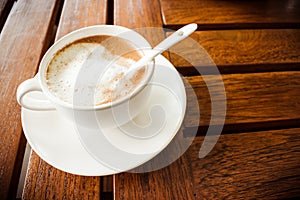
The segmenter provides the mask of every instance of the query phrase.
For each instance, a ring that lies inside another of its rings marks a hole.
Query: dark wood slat
[[[62,199],[66,198],[75,199],[100,199],[100,177],[93,177],[75,176],[59,170],[42,161],[40,157],[33,153],[30,160],[29,167],[25,182],[25,188],[23,194],[23,199],[53,199],[51,198]],[[106,20],[106,0],[96,0],[98,1],[91,0],[87,1],[75,0],[65,0],[59,25],[56,40],[66,34],[74,30],[87,26],[101,24],[105,24]]]
[[[0,41],[0,92],[0,118],[2,119],[0,123],[0,186],[0,195],[1,199],[11,199],[15,198],[19,176],[21,168],[23,154],[25,149],[25,139],[22,135],[22,131],[20,115],[20,108],[17,104],[16,99],[16,87],[23,81],[34,76],[37,69],[40,58],[52,35],[51,30],[54,23],[57,7],[56,1],[42,0],[40,1],[19,1],[15,3],[7,20],[7,23],[2,31]]]
[[[291,120],[294,124],[293,120],[300,120],[300,72],[274,72],[270,73],[235,74],[222,75],[222,77],[226,92],[227,104],[227,109],[225,125],[229,125],[234,129],[236,125],[241,124],[245,127],[264,125],[262,122],[273,122],[287,120]],[[211,115],[211,99],[206,85],[202,77],[209,78],[210,83],[216,84],[212,86],[214,95],[221,91],[217,86],[217,77],[213,75],[209,75],[203,76],[184,77],[194,89],[188,88],[187,93],[188,98],[187,112],[184,123],[186,127],[201,126],[209,126]],[[191,102],[191,98],[194,92],[197,96],[198,102],[200,109],[200,123],[198,120],[198,116],[195,112],[195,102]],[[218,102],[217,95],[214,102]],[[217,112],[220,116],[222,114]]]
[[[276,0],[254,1],[238,1],[202,0],[186,0],[188,1],[176,0],[171,1],[165,0],[161,0],[164,23],[167,27],[176,29],[181,25],[193,22],[200,24],[198,28],[203,30],[212,29],[226,29],[259,28],[284,28],[300,27],[300,1],[296,0],[280,1]]]
[[[0,33],[2,29],[4,24],[14,3],[14,0],[1,0],[0,3]]]
[[[160,11],[160,5],[159,0],[147,1],[149,0],[116,0],[114,3],[114,24],[124,26],[135,30],[144,36],[149,42],[153,47],[165,38],[165,33],[163,29],[163,23]],[[166,57],[168,57],[168,53],[162,54]]]
[[[189,39],[185,40],[170,48],[170,58],[172,62],[181,73],[185,75],[200,74],[196,69],[209,70],[209,63],[206,62],[208,54],[217,66],[221,73],[235,73],[254,72],[273,71],[300,70],[300,30],[294,29],[282,29],[274,30],[264,29],[262,30],[236,30],[214,31],[196,31]],[[204,49],[201,54],[197,48],[190,48],[192,44],[198,42]],[[191,63],[186,60],[190,59],[195,63]],[[197,66],[191,68],[192,64]],[[181,56],[177,55],[179,52]]]
[[[198,154],[204,137],[196,137],[192,144],[186,153],[175,162],[167,167],[157,171],[142,174],[128,173],[123,173],[115,176],[115,199],[219,199],[277,199],[299,197],[300,189],[300,129],[283,129],[285,130],[267,131],[263,132],[221,135],[214,149],[204,159],[199,159]]]
[[[109,199],[113,199],[113,175],[108,175],[110,176],[102,176],[101,179],[101,183],[100,181],[101,186],[100,191],[100,195],[101,199],[105,199],[103,200]]]

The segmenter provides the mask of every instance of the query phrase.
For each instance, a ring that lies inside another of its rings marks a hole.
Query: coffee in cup
[[[100,35],[83,38],[75,41],[65,46],[54,55],[47,68],[46,78],[47,86],[52,94],[58,98],[66,102],[71,104],[75,103],[82,106],[100,105],[109,103],[127,95],[130,95],[134,89],[138,86],[145,75],[145,69],[143,68],[137,71],[131,79],[126,82],[126,86],[122,86],[122,91],[117,90],[121,80],[125,78],[124,76],[130,67],[143,56],[142,51],[137,48],[133,43],[128,40],[122,38],[105,35]],[[74,100],[74,97],[81,97],[85,96],[88,98],[79,98]]]

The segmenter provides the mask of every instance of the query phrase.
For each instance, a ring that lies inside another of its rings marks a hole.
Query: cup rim
[[[151,64],[148,63],[146,75],[143,79],[141,83],[136,87],[130,95],[127,95],[117,99],[117,100],[104,104],[87,106],[81,105],[75,105],[71,103],[66,102],[57,97],[51,93],[46,83],[46,76],[45,76],[49,63],[52,59],[56,52],[65,46],[79,39],[86,37],[97,35],[103,35],[120,36],[120,34],[129,33],[135,36],[134,40],[128,40],[132,42],[138,41],[142,44],[142,48],[151,49],[152,48],[148,41],[141,35],[137,32],[131,29],[122,26],[116,25],[94,25],[92,26],[84,27],[71,32],[62,37],[53,44],[47,51],[44,55],[40,63],[38,74],[41,87],[43,91],[50,100],[55,104],[64,107],[76,110],[101,110],[110,109],[127,101],[139,94],[147,85],[153,76],[155,63],[155,59],[152,60]],[[101,30],[110,31],[112,33],[107,33],[101,34]],[[83,33],[83,37],[79,36]],[[126,35],[122,38],[127,39],[129,38],[125,38]],[[135,45],[139,48],[141,46]]]

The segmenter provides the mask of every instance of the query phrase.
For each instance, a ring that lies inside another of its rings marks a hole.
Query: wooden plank
[[[22,198],[25,199],[62,199],[66,198],[75,199],[100,199],[100,177],[93,177],[75,176],[59,170],[51,166],[45,162],[38,156],[34,153],[32,153],[25,182],[25,186]],[[100,0],[96,1],[92,0],[87,1],[73,0],[65,0],[59,24],[56,40],[66,34],[77,29],[87,26],[101,24],[105,24],[106,20],[106,0]]]
[[[219,199],[283,199],[299,197],[300,189],[300,128],[296,129],[289,129],[249,133],[221,135],[214,149],[203,159],[198,158],[199,150],[204,137],[196,137],[193,143],[185,154],[179,159],[167,167],[157,171],[142,174],[130,173],[123,173],[115,176],[115,199]]]
[[[6,20],[12,7],[14,3],[14,0],[1,0],[0,3],[0,33]]]
[[[114,24],[116,25],[120,25],[125,26],[129,28],[153,27],[162,27],[162,23],[163,24],[160,12],[160,4],[159,0],[155,0],[151,2],[150,2],[146,0],[116,0],[114,4]]]
[[[234,129],[238,129],[239,125],[250,128],[255,125],[263,127],[272,122],[276,124],[276,123],[287,120],[291,120],[292,123],[297,123],[299,127],[300,113],[300,72],[297,71],[293,72],[283,72],[261,73],[237,74],[228,74],[222,75],[223,82],[225,87],[227,102],[227,111],[226,115],[225,126],[230,126]],[[187,112],[184,123],[186,127],[201,126],[209,126],[211,115],[211,100],[204,79],[207,79],[212,87],[211,91],[216,95],[223,90],[219,87],[218,87],[220,79],[216,76],[212,75],[205,75],[207,76],[200,76],[184,77],[192,87],[187,88],[188,103]],[[197,97],[200,110],[200,121],[197,121],[199,117],[195,111],[195,102],[190,101],[194,92]],[[218,105],[218,96],[215,96],[215,101]],[[216,112],[220,117],[221,113],[218,113],[218,107]],[[286,126],[292,125],[287,122]]]
[[[149,0],[116,0],[114,4],[114,24],[124,26],[135,30],[144,36],[149,42],[153,47],[165,38],[165,33],[163,29],[163,23],[162,18],[160,12],[160,5],[159,0],[147,1]],[[168,57],[167,53],[162,54],[166,57]]]
[[[175,29],[179,26],[193,22],[199,24],[199,29],[230,29],[253,28],[260,28],[299,27],[300,23],[300,0],[288,1],[269,0],[265,1],[230,1],[208,0],[185,0],[187,1],[177,0],[170,1],[166,0],[161,0],[162,11],[163,15],[164,23],[167,27]]]
[[[172,199],[192,199],[193,193],[189,192],[193,190],[192,185],[192,176],[188,176],[190,168],[189,163],[186,156],[182,156],[174,163],[165,168],[161,169],[160,170],[162,163],[171,163],[178,158],[178,149],[184,150],[185,148],[184,136],[182,130],[180,130],[170,144],[158,155],[155,158],[134,170],[135,172],[118,174],[114,176],[114,186],[115,200],[124,199]],[[160,169],[156,171],[151,172],[151,169]],[[148,172],[146,173],[134,173],[136,172]]]
[[[194,188],[195,196],[200,199],[204,198],[209,199],[217,199],[221,198],[236,199],[242,198],[247,199],[253,198],[262,199],[287,199],[295,197],[299,197],[300,189],[300,129],[285,129],[283,130],[269,131],[253,133],[246,133],[242,134],[221,136],[213,151],[205,158],[201,160],[196,156],[203,141],[197,138],[187,153],[192,169],[192,175],[194,179]]]
[[[31,154],[29,167],[28,168],[27,177],[25,185],[25,188],[22,199],[38,199],[36,200],[45,199],[62,199],[66,198],[71,199],[91,199],[100,200],[100,182],[99,177],[95,177],[81,176],[70,174],[56,169],[51,166],[39,158],[39,157],[36,153],[32,152]]]
[[[51,35],[51,29],[54,24],[55,15],[57,10],[56,1],[42,0],[40,1],[19,1],[15,3],[13,8],[2,31],[0,39],[0,98],[0,118],[2,119],[0,123],[0,189],[0,197],[4,199],[8,198],[11,199],[15,198],[22,161],[26,140],[22,134],[22,130],[20,116],[20,108],[17,104],[16,99],[16,87],[23,81],[35,75],[37,69],[39,60],[44,50]]]
[[[198,74],[197,68],[204,70],[208,65],[208,54],[217,66],[221,73],[237,73],[252,72],[273,71],[300,70],[300,30],[296,29],[279,29],[275,30],[265,29],[260,30],[235,30],[213,31],[196,31],[189,39],[185,40],[170,48],[170,60],[182,74],[187,75]],[[201,53],[198,48],[189,48],[194,43],[198,43],[204,48]],[[194,63],[187,62],[188,59],[192,60]],[[192,68],[192,64],[196,66]],[[178,54],[183,56],[176,55]]]
[[[104,24],[106,23],[107,13],[107,0],[89,0],[85,1],[77,0],[65,0],[61,18],[60,17],[59,25],[56,37],[56,41],[57,40],[63,36],[77,29],[85,27],[95,25]]]

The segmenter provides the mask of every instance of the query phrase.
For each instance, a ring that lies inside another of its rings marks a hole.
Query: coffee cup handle
[[[37,75],[33,78],[29,79],[25,81],[20,84],[17,90],[17,102],[23,107],[27,109],[39,111],[46,110],[55,110],[54,106],[48,100],[44,99],[43,100],[35,98],[27,98],[25,102],[24,99],[25,95],[31,92],[37,91],[42,93],[42,90],[38,81],[38,75]]]

